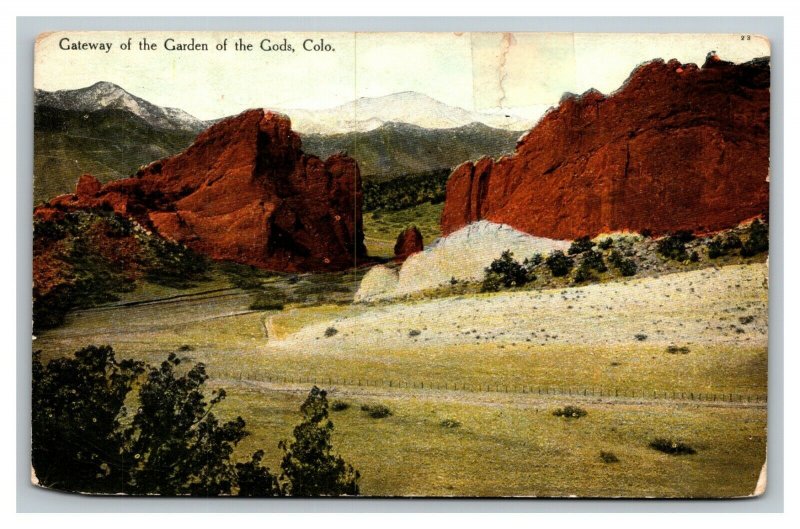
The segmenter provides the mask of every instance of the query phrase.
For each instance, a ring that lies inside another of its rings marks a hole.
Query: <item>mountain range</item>
[[[188,147],[198,133],[220,120],[202,121],[179,109],[159,107],[110,82],[99,82],[87,88],[51,92],[35,90],[34,201],[38,203],[73,190],[78,177],[89,172],[103,182],[130,176],[144,164],[179,152]],[[293,129],[299,122],[305,152],[323,157],[344,150],[357,160],[364,179],[387,180],[402,175],[452,168],[464,161],[486,156],[498,156],[512,152],[521,132],[491,127],[486,122],[524,127],[516,118],[474,113],[442,103],[422,94],[405,92],[377,98],[364,98],[327,110],[277,110],[291,117]]]
[[[51,107],[66,110],[89,112],[108,109],[125,110],[141,118],[153,127],[160,129],[173,129],[197,132],[207,128],[208,124],[180,109],[165,107],[160,107],[130,93],[113,83],[101,81],[86,88],[73,90],[62,90],[50,92],[39,90],[35,90],[35,105]]]
[[[366,132],[377,129],[389,123],[403,123],[427,129],[448,129],[461,127],[474,123],[480,123],[489,127],[512,131],[520,131],[529,129],[535,124],[535,120],[524,119],[513,115],[472,112],[459,107],[448,105],[419,92],[407,91],[376,97],[363,97],[332,108],[317,110],[293,109],[275,109],[290,116],[295,129],[302,134],[321,134],[326,135],[353,132]]]

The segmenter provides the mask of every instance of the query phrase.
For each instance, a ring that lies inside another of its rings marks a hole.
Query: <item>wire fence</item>
[[[479,384],[463,382],[459,383],[444,381],[433,382],[427,381],[410,381],[394,379],[387,380],[359,378],[342,378],[319,376],[260,374],[255,376],[239,372],[239,380],[250,380],[280,384],[311,384],[325,387],[342,386],[399,389],[432,390],[490,393],[521,394],[543,396],[645,399],[652,400],[664,400],[754,404],[766,404],[768,395],[699,391],[673,391],[649,389],[588,387],[581,388],[503,384]]]

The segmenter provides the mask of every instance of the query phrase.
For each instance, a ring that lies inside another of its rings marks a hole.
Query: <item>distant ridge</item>
[[[40,106],[46,106],[63,110],[91,112],[106,109],[113,109],[126,110],[141,118],[153,127],[161,129],[183,130],[199,132],[208,126],[205,122],[194,117],[181,109],[157,106],[141,98],[131,94],[119,86],[109,82],[102,81],[85,88],[70,90],[62,90],[51,92],[35,89],[35,105]]]
[[[535,125],[535,120],[525,119],[518,116],[471,112],[459,107],[449,105],[421,93],[409,91],[377,97],[363,97],[336,107],[319,110],[289,109],[279,109],[292,117],[293,125],[299,132],[307,134],[332,134],[346,132],[365,132],[374,130],[388,123],[404,123],[428,129],[438,129],[457,128],[477,122],[493,128],[517,131],[528,129]]]
[[[512,152],[521,133],[494,128],[475,122],[455,128],[429,129],[408,123],[386,122],[379,127],[369,131],[327,135],[319,134],[302,134],[304,149],[308,152],[324,157],[343,150],[358,160],[362,175],[369,180],[388,180],[400,175],[427,172],[438,169],[453,168],[467,160],[472,160],[485,156],[498,157]]]

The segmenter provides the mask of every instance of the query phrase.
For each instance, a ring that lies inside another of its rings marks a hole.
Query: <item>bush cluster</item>
[[[552,251],[545,260],[545,263],[554,277],[562,277],[567,275],[573,267],[574,263],[573,259],[560,250]]]
[[[603,254],[598,251],[590,249],[583,253],[580,263],[575,273],[574,280],[577,283],[581,283],[595,278],[593,271],[596,272],[602,273],[607,271],[607,267],[604,261]]]
[[[553,415],[558,417],[562,417],[570,419],[575,419],[583,417],[587,415],[587,411],[584,409],[577,406],[571,405],[566,406],[553,411]]]
[[[606,237],[598,242],[597,247],[603,250],[605,250],[610,249],[613,245],[614,240],[610,237]]]
[[[689,347],[683,346],[669,345],[666,350],[668,354],[688,354],[690,351]]]
[[[638,271],[638,267],[636,263],[633,259],[625,257],[623,255],[618,249],[614,249],[609,256],[609,262],[619,271],[621,275],[627,277],[635,275]]]
[[[365,412],[372,418],[378,419],[387,417],[391,415],[391,410],[387,406],[380,404],[365,404],[361,406],[361,411]]]
[[[603,462],[607,464],[619,463],[619,458],[612,452],[600,451],[600,457]]]
[[[435,204],[444,201],[446,193],[446,184],[450,174],[450,169],[441,169],[423,173],[398,176],[388,181],[364,181],[363,186],[363,192],[364,200],[363,207],[365,211],[388,210],[394,211],[404,209],[428,202]]]
[[[688,444],[670,439],[662,438],[656,438],[649,443],[649,446],[654,449],[671,455],[686,455],[695,454],[696,450]]]
[[[334,400],[331,405],[331,406],[332,411],[344,411],[350,408],[351,405],[348,402],[340,400]]]
[[[281,290],[273,287],[269,287],[262,290],[255,295],[249,306],[250,310],[266,311],[271,310],[283,310],[286,301],[286,297]]]
[[[531,281],[535,281],[535,276],[525,266],[514,259],[511,251],[507,250],[502,253],[500,258],[494,260],[485,270],[484,279],[482,285],[482,291],[490,292],[499,290],[502,288],[510,288],[524,285]]]
[[[756,219],[751,224],[748,229],[748,239],[743,243],[740,254],[744,257],[750,257],[768,251],[769,247],[769,232],[768,225]]]
[[[567,253],[570,255],[575,255],[583,253],[588,251],[592,249],[594,245],[588,236],[583,236],[572,241]]]
[[[662,238],[657,241],[657,252],[666,258],[677,261],[683,261],[690,260],[691,256],[687,253],[686,244],[694,240],[694,236],[691,231],[682,230]]]
[[[238,463],[232,460],[235,447],[248,435],[245,421],[240,417],[224,422],[215,415],[215,407],[226,398],[225,390],[214,391],[208,401],[202,390],[208,376],[202,362],[186,368],[174,353],[156,368],[134,360],[117,361],[111,347],[90,346],[79,351],[71,358],[58,358],[43,365],[38,351],[33,357],[32,434],[32,464],[39,482],[44,486],[73,492],[146,495],[247,496],[334,496],[359,494],[360,473],[332,452],[331,435],[333,424],[329,419],[326,392],[313,386],[301,408],[302,421],[293,429],[293,440],[278,443],[283,452],[280,475],[275,475],[263,463],[264,450],[258,450],[247,460]]]
[[[188,288],[194,281],[203,279],[209,264],[207,260],[184,246],[149,233],[129,219],[107,211],[94,210],[66,213],[60,219],[48,220],[34,219],[34,261],[33,320],[35,332],[60,325],[69,310],[89,307],[119,299],[118,293],[132,291],[138,279],[145,278],[149,281],[177,288]],[[46,278],[45,282],[37,281],[38,277]]]

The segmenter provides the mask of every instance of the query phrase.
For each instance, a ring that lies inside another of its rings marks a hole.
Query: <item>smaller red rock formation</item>
[[[422,251],[424,248],[422,234],[416,226],[412,226],[407,228],[399,234],[394,248],[395,260],[398,261],[403,261],[412,254]]]
[[[89,198],[96,196],[102,188],[102,184],[93,176],[88,174],[83,174],[80,178],[77,184],[76,190],[76,194],[78,197]]]

